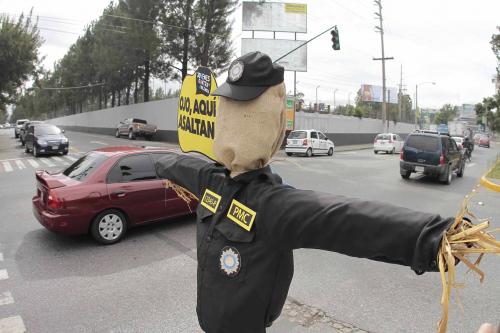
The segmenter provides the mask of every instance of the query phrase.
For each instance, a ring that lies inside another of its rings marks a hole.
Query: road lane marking
[[[19,316],[12,316],[14,317],[9,317],[1,319],[0,320],[0,332],[5,333],[22,333],[26,332],[26,329],[23,321],[21,317]]]
[[[77,159],[73,157],[69,156],[65,156],[65,158],[71,160],[69,161],[75,162]]]
[[[90,143],[99,144],[97,145],[102,145],[106,146],[110,144],[99,141],[90,141]]]
[[[0,280],[4,280],[8,279],[8,274],[6,270],[5,269],[1,269],[0,272]],[[1,329],[0,332],[2,332]]]
[[[59,162],[63,164],[68,165],[69,163],[61,158],[59,157],[54,157],[56,156],[50,158],[53,160]]]
[[[16,160],[15,162],[17,166],[20,170],[25,169],[26,167],[22,161],[20,160]]]
[[[13,169],[9,162],[3,162],[3,164],[5,172],[12,172],[13,170]]]
[[[0,306],[5,305],[11,304],[15,302],[14,301],[13,297],[11,293],[7,291],[7,292],[0,293]]]
[[[477,164],[473,163],[469,163],[468,165],[467,163],[467,167],[473,167]]]
[[[39,166],[39,165],[35,160],[29,159],[26,161],[34,168],[38,168]]]
[[[50,167],[57,166],[51,162],[50,161],[50,160],[42,158],[43,159],[39,159],[39,161]]]
[[[69,150],[72,152],[76,153],[80,153],[81,152],[78,148],[71,146],[70,146]]]

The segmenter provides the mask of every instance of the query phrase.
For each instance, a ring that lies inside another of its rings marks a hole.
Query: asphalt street
[[[196,316],[196,268],[195,221],[193,216],[163,222],[130,230],[120,243],[110,246],[99,246],[89,237],[63,237],[45,230],[32,215],[31,198],[35,191],[35,170],[42,168],[53,170],[64,168],[88,150],[115,145],[163,146],[178,150],[175,145],[83,133],[69,132],[71,150],[68,156],[34,158],[24,152],[18,140],[13,138],[13,129],[1,129],[0,135],[0,332],[16,333],[24,328],[28,332],[200,332]],[[268,331],[272,333],[303,332],[435,332],[440,315],[441,284],[439,275],[431,272],[418,277],[410,268],[344,256],[326,251],[303,249],[295,251],[295,274],[289,294],[289,300],[281,317]],[[479,190],[469,206],[478,217],[491,217],[493,227],[500,227],[500,194],[477,186],[479,179],[500,152],[500,144],[494,142],[491,148],[476,148],[462,178],[454,177],[451,185],[443,185],[425,177],[413,175],[407,182],[399,176],[399,155],[374,154],[371,149],[338,152],[332,157],[288,157],[280,151],[271,164],[274,172],[280,173],[286,183],[296,187],[385,202],[418,210],[452,216],[456,214],[465,195],[475,188]],[[448,332],[475,332],[482,322],[498,323],[500,319],[500,268],[498,257],[486,257],[481,265],[487,276],[481,285],[476,277],[459,264],[458,280],[466,285],[460,292],[461,311],[455,294],[452,298]]]

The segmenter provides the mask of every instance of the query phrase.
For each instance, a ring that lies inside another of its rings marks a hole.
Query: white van
[[[302,154],[308,157],[318,154],[325,154],[332,156],[335,148],[334,143],[321,132],[313,129],[311,130],[300,130],[292,131],[287,138],[287,142],[285,147],[285,151],[288,156],[291,156],[293,154]]]

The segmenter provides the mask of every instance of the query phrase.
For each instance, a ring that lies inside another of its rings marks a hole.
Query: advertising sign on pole
[[[199,67],[194,74],[185,77],[181,88],[178,109],[178,126],[177,130],[178,134],[180,147],[183,152],[198,152],[214,160],[213,146],[215,129],[216,112],[218,104],[218,97],[210,95],[217,87],[216,78],[209,68],[203,67]]]
[[[260,51],[270,56],[273,61],[290,51],[304,43],[304,41],[294,40],[251,38],[243,38],[241,46],[241,54],[244,54],[255,51]],[[279,64],[287,71],[307,72],[307,44],[277,62]]]
[[[244,1],[242,9],[242,31],[265,31],[307,33],[307,4],[288,3],[268,2],[248,2]]]
[[[294,96],[287,96],[286,103],[286,130],[294,130],[295,114],[295,109]]]
[[[361,89],[362,101],[367,102],[378,102],[383,103],[383,96],[382,92],[383,88],[381,86],[377,86],[362,84]],[[386,103],[397,104],[398,102],[398,93],[396,88],[390,87],[386,87]]]

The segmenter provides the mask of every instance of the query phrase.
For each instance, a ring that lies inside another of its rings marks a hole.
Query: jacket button
[[[207,236],[206,240],[209,242],[213,239],[212,238],[211,236]]]
[[[437,267],[437,263],[434,259],[432,262],[431,260],[430,267],[432,268],[436,268]]]

